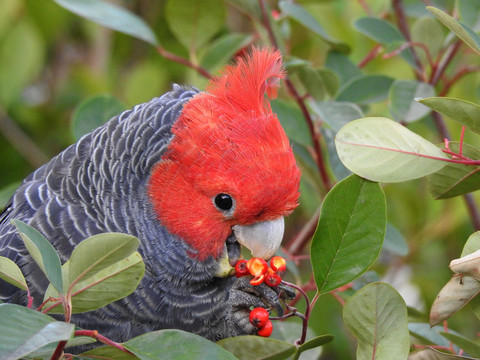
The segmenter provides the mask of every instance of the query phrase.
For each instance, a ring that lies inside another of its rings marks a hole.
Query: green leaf
[[[465,126],[480,135],[480,106],[464,100],[454,98],[442,97],[430,97],[432,98],[418,99],[419,102],[442,114],[447,116]]]
[[[136,237],[121,233],[112,233],[114,232],[94,235],[84,240],[77,245],[72,253],[68,267],[68,287],[81,281],[85,281],[96,274],[100,271],[130,256],[138,247],[140,243]]]
[[[19,186],[21,182],[15,182],[0,189],[0,210],[5,208],[5,207]]]
[[[0,304],[0,340],[0,358],[3,360],[14,360],[22,358],[26,356],[48,344],[60,341],[69,340],[73,335],[75,325],[56,321],[52,318],[46,315],[19,305],[11,304]]]
[[[124,33],[147,42],[155,46],[159,45],[155,34],[146,22],[141,18],[127,10],[114,4],[98,0],[54,0],[57,4],[74,13],[89,20],[111,29]]]
[[[475,357],[476,358],[480,357],[480,345],[479,345],[472,341],[461,336],[452,333],[442,332],[441,335],[460,347],[462,349],[471,356]]]
[[[428,6],[427,9],[444,25],[448,28],[454,33],[466,44],[473,50],[480,55],[480,36],[477,34],[467,25],[454,19],[454,18],[442,11],[434,7]]]
[[[214,343],[200,336],[179,330],[161,330],[159,331],[151,332],[138,336],[124,343],[124,347],[137,356],[140,360],[155,360],[159,359],[166,360],[203,359],[233,360],[238,358]]]
[[[398,29],[390,23],[382,19],[373,17],[363,17],[354,22],[354,26],[357,30],[380,44],[387,45],[406,42]],[[401,56],[413,67],[416,67],[414,59],[410,49],[407,49],[401,52]]]
[[[16,226],[25,245],[30,254],[51,283],[57,290],[59,293],[63,293],[63,281],[61,269],[61,263],[58,255],[51,243],[38,231],[20,220],[12,220],[12,223]]]
[[[317,71],[321,78],[327,92],[331,97],[335,96],[339,88],[339,79],[337,75],[331,70],[327,68],[321,68],[317,70]]]
[[[201,63],[202,67],[209,71],[215,70],[229,62],[238,51],[252,43],[253,39],[252,35],[237,33],[228,33],[213,42],[213,43],[202,58]]]
[[[446,353],[439,351],[429,347],[410,353],[407,360],[459,360],[464,359],[468,360],[473,358],[463,356]]]
[[[315,114],[319,115],[319,120],[328,124],[334,131],[334,132],[338,132],[342,127],[351,121],[361,118],[364,116],[362,111],[360,107],[354,103],[333,101],[313,102],[313,101],[309,103],[311,107]]]
[[[305,146],[312,146],[312,142],[309,129],[299,108],[285,101],[279,99],[271,100],[271,105],[273,112],[277,114],[279,120],[288,137],[296,142]]]
[[[465,244],[462,251],[461,256],[462,257],[463,257],[472,253],[480,249],[480,231],[477,231],[470,235]]]
[[[339,79],[341,88],[346,84],[353,80],[353,79],[362,75],[362,71],[353,63],[350,58],[343,54],[337,51],[330,51],[327,56],[325,66],[336,74]]]
[[[476,1],[457,1],[457,5],[459,13],[463,23],[464,23],[476,31],[480,30],[480,2]]]
[[[228,338],[218,341],[217,344],[234,355],[240,360],[261,359],[267,359],[271,360],[280,359],[286,359],[296,351],[295,346],[286,342],[269,338],[264,338],[257,336],[237,336],[239,337]]]
[[[445,167],[436,172],[429,177],[430,183],[430,189],[432,196],[436,199],[443,199],[465,194],[480,189],[480,167],[476,166],[452,163],[448,163]],[[480,159],[480,150],[464,143],[462,149],[462,154],[471,159]],[[450,142],[449,145],[450,150],[458,153],[459,149],[459,142]]]
[[[338,154],[341,160],[348,169],[357,174],[372,181],[387,182],[400,182],[422,177],[440,170],[447,163],[443,160],[447,158],[439,148],[401,125],[387,118],[375,117],[369,117],[353,121],[344,126],[337,134],[335,141]]]
[[[90,97],[77,106],[72,118],[72,131],[76,141],[78,140],[84,135],[92,131],[123,111],[126,106],[113,96],[109,95],[100,95],[98,96]]]
[[[86,359],[98,359],[119,360],[135,360],[139,357],[127,353],[119,349],[112,346],[104,346],[97,348],[93,349],[75,356],[75,359],[81,360]]]
[[[225,21],[225,8],[223,3],[216,0],[205,0],[192,2],[191,0],[168,0],[165,9],[165,16],[170,29],[177,39],[187,50],[195,52],[206,44],[222,27]]]
[[[327,334],[325,335],[319,336],[312,339],[299,346],[298,351],[299,353],[322,346],[327,343],[333,341],[334,337],[333,335]]]
[[[410,322],[408,325],[411,335],[416,338],[420,340],[421,342],[436,345],[448,347],[450,345],[448,340],[439,334],[444,331],[444,326],[431,326],[427,323],[422,322],[418,323]]]
[[[27,285],[24,277],[19,267],[13,261],[8,258],[0,256],[0,278],[17,287],[24,290],[27,290]]]
[[[95,310],[121,299],[132,293],[138,286],[145,272],[145,266],[139,254],[136,252],[128,257],[102,270],[83,281],[76,283],[72,289],[72,313],[82,313],[88,311]],[[63,313],[63,309],[60,301],[50,301],[44,306],[44,310],[56,304],[58,304],[49,311],[51,313]],[[58,294],[50,285],[46,291],[44,298],[46,301],[49,297],[58,298]],[[68,271],[69,261],[64,266],[64,275],[66,278]]]
[[[29,84],[41,70],[43,64],[44,54],[44,48],[38,31],[29,21],[18,21],[10,28],[5,37],[0,44],[0,103],[3,107],[8,109],[13,103],[17,101],[25,86]]]
[[[296,73],[307,93],[311,96],[316,100],[321,100],[325,98],[326,94],[326,87],[324,83],[322,78],[318,72],[310,66],[306,65],[301,67],[296,70]]]
[[[410,345],[410,341],[408,329],[408,319],[406,306],[402,297],[398,294],[394,288],[387,284],[383,283],[372,283],[361,289],[348,299],[344,307],[343,314],[344,322],[356,336],[358,340],[358,345],[356,354],[358,360],[368,360],[372,359],[379,360],[403,360],[408,356]]]
[[[389,92],[389,110],[395,120],[398,121],[412,122],[420,119],[427,115],[430,111],[430,109],[414,100],[419,97],[430,97],[435,95],[435,89],[429,84],[416,81],[406,80],[395,80],[392,85]]]
[[[371,182],[354,175],[351,175],[337,184],[327,195],[323,203],[317,229],[314,235],[311,246],[311,260],[316,284],[320,294],[326,293],[348,283],[366,271],[370,265],[374,262],[378,255],[384,239],[386,224],[386,201],[382,190],[378,183]]]
[[[334,49],[340,52],[344,53],[348,53],[350,49],[348,45],[328,35],[319,22],[308,12],[300,5],[296,3],[286,0],[281,0],[278,5],[281,11],[307,28],[326,42]]]
[[[411,29],[411,33],[412,41],[424,44],[429,51],[431,57],[435,57],[442,49],[444,45],[445,41],[444,29],[442,27],[436,20],[429,16],[425,16],[418,19],[414,22]],[[427,60],[425,52],[423,49],[418,48],[417,54],[423,61]]]
[[[387,99],[389,90],[393,82],[392,78],[382,75],[365,75],[355,78],[343,86],[337,96],[336,100],[339,101],[352,102],[361,105],[366,105],[381,102]]]
[[[387,250],[396,255],[400,256],[404,256],[408,255],[409,250],[408,243],[399,231],[389,223],[387,225],[385,238],[383,246],[383,249]]]

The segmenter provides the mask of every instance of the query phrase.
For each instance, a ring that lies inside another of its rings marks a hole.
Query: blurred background
[[[94,96],[106,95],[118,112],[170,90],[172,83],[189,84],[202,89],[208,80],[189,67],[161,56],[155,47],[146,42],[96,24],[68,11],[51,0],[0,0],[0,206],[4,205],[19,181],[75,141],[73,119],[80,106]],[[424,179],[398,184],[385,185],[389,226],[388,238],[374,269],[357,281],[356,286],[379,278],[392,283],[410,305],[418,310],[417,319],[425,321],[430,307],[438,292],[452,275],[448,265],[451,260],[458,257],[467,238],[475,230],[462,197],[435,201],[429,193],[428,182]],[[268,35],[255,19],[255,1],[200,0],[196,1],[158,0],[116,0],[115,3],[138,15],[153,29],[163,49],[202,67],[212,74],[251,44],[269,44]],[[367,58],[379,43],[355,28],[354,21],[371,14],[397,25],[390,0],[340,0],[334,1],[304,0],[298,2],[323,28],[327,34],[350,49],[342,55],[366,74],[384,75],[394,79],[412,80],[416,77],[411,68],[400,56]],[[291,138],[303,170],[301,206],[289,220],[285,243],[295,238],[315,215],[326,193],[309,154],[308,140],[302,145],[302,135],[307,131],[301,112],[286,92],[282,90],[278,102],[273,105]],[[292,69],[296,60],[301,59],[316,69],[325,69],[337,76],[336,88],[328,90],[323,100],[333,100],[343,84],[330,55],[332,45],[297,21],[290,20],[282,14],[276,1],[269,1],[272,18],[280,35]],[[310,324],[318,335],[332,332],[337,338],[326,346],[322,359],[351,359],[356,345],[341,319],[341,302],[334,296],[325,295],[319,300],[314,314],[315,322]],[[401,3],[415,42],[427,42],[433,57],[437,57],[448,40],[448,31],[438,23],[432,25],[432,16],[425,9],[425,5],[433,5],[453,14],[456,10],[456,1],[406,1]],[[470,315],[480,313],[479,301],[474,301],[449,321],[450,327],[473,339],[480,330],[478,318]],[[448,95],[479,103],[479,73],[473,71],[458,79],[448,90]],[[443,142],[429,114],[409,124],[409,128],[435,143]],[[359,105],[365,115],[392,117],[386,95],[375,102]],[[449,65],[453,69],[467,64],[474,67],[479,65],[479,57],[466,50]],[[290,276],[302,283],[308,282],[310,275],[308,262],[298,256],[298,272]],[[346,174],[346,169],[334,170],[335,160],[330,158],[328,170],[332,184]],[[459,140],[461,126],[446,119],[446,126],[452,137]],[[195,15],[208,19],[193,29],[189,28],[188,18]],[[301,74],[291,77],[299,89],[307,91],[308,87]],[[326,153],[335,153],[328,136],[321,144]],[[479,143],[478,135],[467,133],[465,141],[474,145]],[[195,46],[189,45],[187,34],[197,34]],[[225,43],[236,44],[224,53]],[[308,255],[308,244],[299,252]],[[105,109],[105,115],[112,116],[110,107]],[[378,49],[383,54],[394,49]],[[427,62],[420,50],[421,61]],[[348,291],[340,296],[347,297]]]

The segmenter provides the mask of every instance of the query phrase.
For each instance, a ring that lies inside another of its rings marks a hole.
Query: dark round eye
[[[221,193],[215,196],[214,202],[218,209],[226,211],[230,210],[233,206],[233,200],[231,196],[227,194]]]

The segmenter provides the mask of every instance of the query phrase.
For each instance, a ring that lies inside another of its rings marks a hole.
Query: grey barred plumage
[[[48,282],[29,255],[10,220],[16,219],[22,220],[40,231],[54,245],[63,263],[67,261],[76,244],[88,237],[103,232],[121,232],[137,236],[141,243],[139,251],[145,263],[145,275],[137,289],[129,296],[98,310],[72,316],[72,321],[81,328],[96,330],[115,341],[123,341],[148,331],[169,328],[183,329],[214,340],[239,334],[255,333],[255,329],[248,321],[249,306],[271,306],[280,310],[277,293],[264,284],[253,289],[245,279],[215,277],[218,267],[217,259],[211,256],[201,262],[192,255],[196,250],[162,226],[154,210],[148,191],[148,183],[152,169],[161,159],[173,137],[171,129],[184,107],[199,91],[174,85],[173,90],[160,97],[122,113],[69,147],[24,180],[0,216],[0,256],[8,257],[19,265],[27,280],[36,308],[42,301]],[[0,300],[26,305],[26,293],[0,280]],[[240,244],[234,239],[230,242],[225,239],[228,253],[238,257]]]
[[[19,219],[28,223],[49,238],[64,262],[68,259],[75,245],[89,236],[103,232],[124,232],[141,238],[140,252],[146,264],[146,274],[138,290],[126,299],[110,305],[103,309],[73,316],[73,320],[77,325],[99,330],[106,335],[116,334],[112,338],[121,341],[150,330],[168,327],[190,328],[211,338],[217,335],[207,334],[213,330],[205,327],[203,321],[196,321],[194,316],[188,316],[188,312],[199,310],[206,313],[219,312],[217,307],[224,307],[228,294],[219,284],[203,286],[212,278],[215,265],[212,261],[200,264],[188,257],[186,245],[167,232],[159,223],[147,198],[147,181],[150,170],[159,161],[171,138],[170,128],[181,112],[184,103],[198,92],[192,89],[185,89],[175,85],[171,92],[124,112],[93,132],[86,135],[24,180],[6,208],[0,219],[0,256],[6,256],[18,263],[27,279],[36,307],[42,302],[47,281],[27,253],[10,220]],[[1,281],[0,300],[26,304],[26,293]],[[183,280],[177,276],[186,266],[193,275],[187,280],[192,284],[179,284]],[[160,254],[168,253],[168,265],[164,266]],[[171,306],[181,308],[183,316],[179,317],[177,311],[172,311]],[[220,319],[214,319],[209,321],[214,325]],[[220,279],[227,285],[232,281]]]

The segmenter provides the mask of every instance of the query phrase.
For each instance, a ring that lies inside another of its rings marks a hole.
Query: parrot
[[[92,235],[108,232],[120,232],[138,237],[140,244],[138,250],[145,264],[145,273],[137,289],[126,297],[99,309],[72,316],[72,322],[81,328],[97,330],[102,335],[121,342],[150,331],[165,329],[180,329],[214,340],[256,332],[248,320],[249,308],[259,306],[279,309],[279,291],[264,285],[252,286],[246,278],[238,278],[225,271],[226,264],[231,269],[240,258],[242,246],[254,256],[269,260],[280,247],[284,232],[284,220],[299,204],[301,170],[297,164],[288,138],[268,100],[275,98],[285,72],[281,52],[272,48],[251,47],[208,81],[205,91],[174,84],[169,92],[123,112],[81,138],[23,180],[0,216],[0,255],[14,261],[24,274],[36,307],[42,303],[48,280],[29,254],[12,220],[18,219],[35,228],[51,242],[63,263],[67,261],[76,245]],[[0,301],[27,305],[27,293],[0,279]]]

